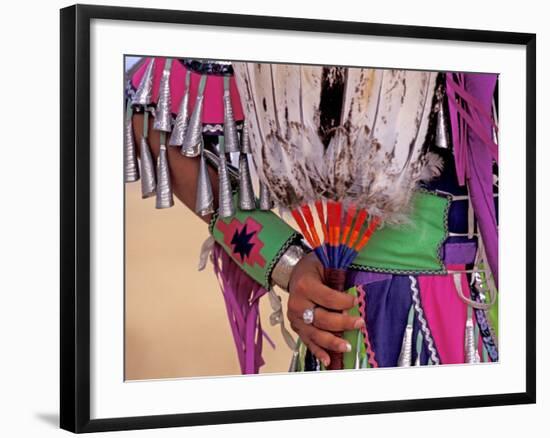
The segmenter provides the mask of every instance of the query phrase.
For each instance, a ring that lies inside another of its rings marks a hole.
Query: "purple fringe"
[[[493,161],[498,162],[498,145],[493,141],[492,134],[493,127],[497,128],[494,123],[491,112],[493,95],[497,80],[497,74],[447,73],[446,80],[455,161],[458,180],[461,185],[467,183],[470,196],[483,240],[489,265],[498,288],[498,229],[495,205],[493,195]],[[458,95],[465,104],[466,108],[455,101]]]
[[[219,244],[215,244],[211,256],[215,273],[218,278],[225,302],[227,313],[235,344],[242,374],[255,374],[259,372],[259,368],[265,363],[262,357],[263,337],[265,336],[268,342],[275,347],[273,342],[262,329],[259,310],[259,299],[268,292],[264,288],[245,273],[231,258]]]

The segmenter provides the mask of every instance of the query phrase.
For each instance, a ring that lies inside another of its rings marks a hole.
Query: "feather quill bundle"
[[[385,223],[395,223],[405,221],[412,195],[421,180],[429,180],[438,174],[442,164],[437,156],[425,153],[423,149],[435,86],[436,73],[394,70],[346,68],[336,73],[326,67],[268,64],[234,63],[234,68],[249,124],[250,139],[259,178],[268,187],[278,206],[291,209],[301,204],[313,202],[319,198],[354,204],[367,210]],[[323,126],[327,109],[341,117],[337,126]]]

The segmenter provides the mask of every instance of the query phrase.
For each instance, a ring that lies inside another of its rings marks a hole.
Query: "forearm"
[[[173,194],[191,210],[195,212],[195,206],[199,165],[199,158],[186,157],[180,153],[180,148],[168,146],[167,149]],[[281,258],[274,261],[272,282],[288,291],[288,282],[293,268],[308,249],[296,243],[292,245],[285,251],[277,256]],[[153,118],[149,116],[148,142],[155,162],[158,158],[160,147],[160,132],[153,128]],[[135,113],[132,122],[135,140],[140,139],[143,132],[144,117],[142,113]],[[215,168],[208,166],[208,170],[212,185],[214,197],[214,205],[218,205],[218,175]],[[211,219],[211,215],[200,217],[208,223]],[[285,223],[280,219],[274,222]],[[275,244],[282,244],[285,242],[275,242]],[[139,155],[139,146],[136,151]],[[260,216],[267,215],[262,212]]]
[[[195,212],[195,207],[197,184],[199,169],[199,158],[194,158],[186,157],[180,153],[180,148],[169,146],[167,148],[173,194],[192,211]],[[156,161],[160,148],[160,132],[153,128],[153,118],[149,117],[148,141],[153,155]],[[136,140],[141,138],[143,131],[143,114],[133,114],[133,122],[134,136]],[[218,204],[218,178],[215,169],[208,167],[210,177],[214,196],[214,205]],[[210,221],[211,215],[200,217],[206,222]],[[135,142],[139,145],[139,140]],[[138,153],[140,148],[136,148]]]

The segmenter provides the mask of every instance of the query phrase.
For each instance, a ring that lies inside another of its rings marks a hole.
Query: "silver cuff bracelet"
[[[291,274],[295,266],[309,251],[309,249],[301,245],[291,245],[278,261],[273,269],[271,276],[272,282],[283,289],[288,292],[289,283]]]

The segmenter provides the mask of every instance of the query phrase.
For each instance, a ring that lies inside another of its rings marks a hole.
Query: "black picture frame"
[[[536,38],[535,34],[352,22],[152,9],[82,5],[75,5],[60,10],[60,68],[61,194],[61,268],[60,313],[61,317],[60,374],[60,427],[76,433],[215,424],[412,411],[419,411],[535,403],[536,399],[536,259],[535,203],[536,195]],[[315,406],[260,409],[115,418],[90,419],[90,160],[90,22],[94,19],[120,20],[282,30],[428,39],[448,41],[512,44],[526,46],[526,121],[527,173],[526,281],[526,392],[497,394]]]

